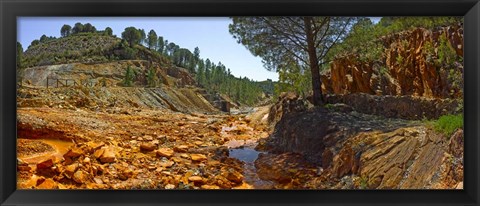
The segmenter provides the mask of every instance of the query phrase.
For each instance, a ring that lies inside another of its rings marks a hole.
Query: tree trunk
[[[312,27],[312,17],[304,17],[305,28],[307,44],[307,52],[309,57],[309,61],[312,77],[313,100],[313,104],[316,106],[322,106],[323,104],[323,97],[321,87],[321,82],[318,61],[318,57],[317,57]]]

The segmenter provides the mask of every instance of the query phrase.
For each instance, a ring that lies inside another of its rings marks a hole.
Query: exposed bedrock
[[[455,79],[463,79],[463,67],[460,61],[452,67],[445,67],[441,65],[436,65],[433,60],[429,59],[429,55],[438,56],[440,37],[445,34],[449,43],[449,47],[453,49],[457,56],[463,57],[463,26],[459,25],[457,26],[444,27],[434,30],[429,30],[421,28],[416,29],[394,34],[380,39],[385,48],[384,52],[385,56],[375,62],[370,62],[362,61],[357,54],[351,54],[347,56],[340,57],[331,62],[329,71],[322,75],[322,88],[325,93],[338,94],[363,93],[381,95],[409,95],[426,97],[431,98],[449,98],[462,97],[463,93],[462,89],[463,85],[454,83]],[[426,45],[432,45],[433,49],[432,54],[430,54]]]

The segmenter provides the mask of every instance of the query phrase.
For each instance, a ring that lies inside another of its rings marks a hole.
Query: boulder
[[[191,154],[190,156],[192,161],[199,162],[206,160],[207,160],[207,157],[205,155],[201,154]]]
[[[30,171],[32,168],[26,163],[19,162],[18,164],[17,162],[17,171]]]
[[[350,145],[342,147],[342,149],[333,159],[332,165],[333,165],[332,171],[335,177],[340,178],[347,174],[351,173],[353,165],[354,165],[354,152]]]
[[[157,157],[165,157],[169,158],[173,156],[174,152],[172,149],[168,148],[161,148],[157,150],[156,153]]]
[[[458,158],[462,158],[463,157],[464,149],[464,136],[463,129],[458,129],[450,138],[448,145],[449,153]]]
[[[116,158],[115,152],[114,152],[113,148],[109,147],[102,147],[102,148],[96,151],[95,150],[94,156],[102,163],[110,163],[115,162]]]
[[[185,145],[177,145],[179,146],[175,146],[173,150],[176,152],[178,152],[182,153],[187,152],[187,151],[189,148],[189,146]]]
[[[331,164],[333,160],[333,154],[331,150],[330,149],[326,149],[322,154],[322,167],[324,168],[328,168]]]
[[[81,184],[86,183],[88,180],[88,173],[87,173],[82,170],[78,170],[74,173],[73,178],[73,180],[78,183]]]
[[[223,175],[230,181],[234,182],[235,183],[240,183],[242,182],[244,177],[243,176],[242,174],[232,169],[228,169]]]
[[[73,148],[71,149],[66,153],[62,156],[66,159],[69,158],[74,158],[78,157],[83,154],[83,151],[81,149],[77,148]]]
[[[203,185],[199,188],[204,189],[220,189],[220,187],[216,185]]]
[[[46,179],[35,188],[37,189],[57,189],[58,187],[56,182],[50,178],[48,178]]]
[[[77,170],[78,168],[78,164],[76,163],[69,165],[65,167],[65,169],[64,173],[67,178],[72,178],[72,177]]]
[[[254,163],[258,175],[261,179],[266,180],[272,180],[281,183],[289,183],[295,176],[297,172],[298,168],[307,168],[312,166],[307,163],[305,159],[302,155],[293,153],[273,154],[266,154],[260,153],[258,157]]]
[[[146,152],[150,152],[156,149],[157,147],[154,143],[150,142],[146,143],[142,143],[140,146],[140,150]]]
[[[187,179],[191,182],[194,182],[196,184],[202,184],[206,181],[201,177],[199,176],[191,176]]]
[[[40,170],[44,169],[48,169],[52,167],[53,167],[54,164],[52,159],[48,159],[44,161],[39,163],[36,165],[37,169],[41,169]]]

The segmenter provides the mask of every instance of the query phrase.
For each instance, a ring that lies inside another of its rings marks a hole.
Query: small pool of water
[[[55,151],[45,152],[47,153],[34,154],[29,156],[18,158],[25,162],[29,164],[36,164],[49,159],[53,157],[58,160],[63,158],[63,156],[69,149],[73,144],[73,142],[57,139],[40,139],[36,141],[40,141],[49,145],[53,147]]]
[[[248,147],[237,148],[229,149],[229,157],[237,159],[244,162],[243,172],[244,178],[246,182],[253,186],[254,189],[271,189],[275,187],[275,183],[271,181],[261,179],[258,175],[254,163],[258,157],[260,153],[265,153],[263,152],[259,152],[252,148]]]
[[[244,148],[229,149],[229,156],[237,159],[247,163],[252,163],[257,159],[259,154],[263,152],[261,152],[257,151],[252,148],[242,147]]]

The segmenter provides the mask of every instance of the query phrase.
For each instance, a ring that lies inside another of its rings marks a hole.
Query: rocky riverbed
[[[463,131],[459,130],[449,138],[437,133],[421,121],[404,120],[366,114],[344,104],[335,104],[323,109],[313,108],[297,97],[285,95],[276,105],[255,108],[234,114],[216,113],[176,112],[168,109],[141,107],[72,107],[39,106],[19,108],[17,124],[18,132],[17,146],[18,173],[17,188],[22,189],[447,189],[463,187]]]
[[[27,188],[70,189],[84,188],[89,189],[214,189],[251,188],[243,176],[244,162],[228,156],[229,151],[227,146],[232,142],[245,140],[252,141],[269,136],[266,131],[252,129],[244,115],[218,115],[186,114],[164,110],[129,110],[129,114],[98,112],[80,109],[75,109],[43,108],[20,108],[18,122],[18,167],[19,171],[18,188],[23,189]]]

